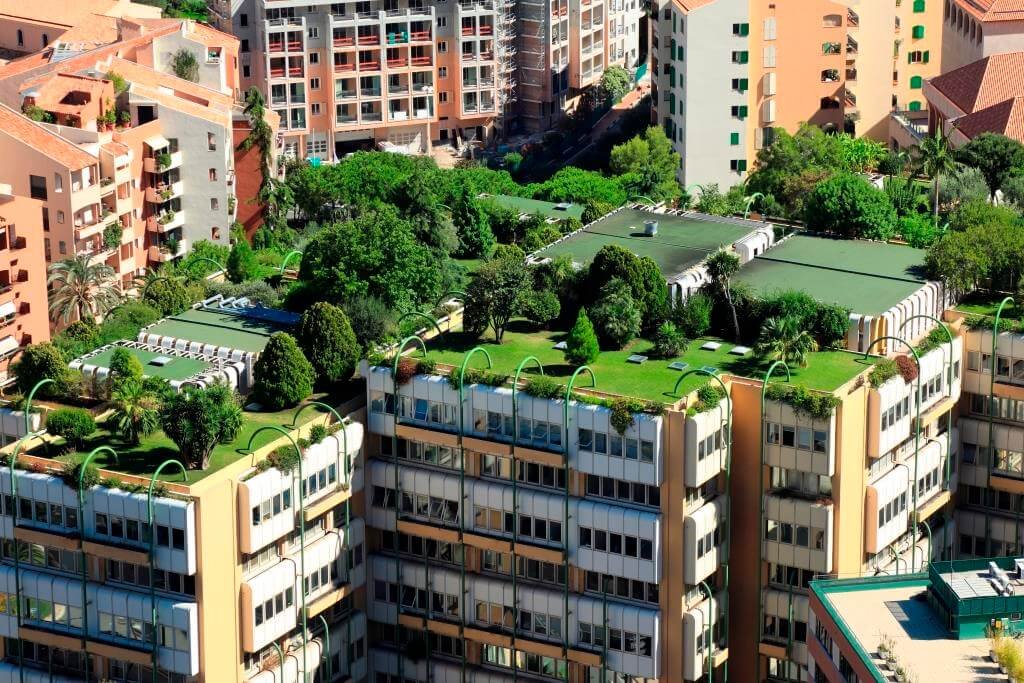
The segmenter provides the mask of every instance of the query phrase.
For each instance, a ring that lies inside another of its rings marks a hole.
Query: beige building
[[[100,33],[109,33],[115,30],[117,20],[121,18],[150,19],[160,19],[161,11],[158,7],[134,3],[130,0],[49,0],[44,3],[27,3],[14,0],[3,0],[0,4],[0,50],[5,58],[38,52],[60,38],[71,39],[78,32],[71,30],[88,24],[89,30],[79,36],[86,41],[95,40]],[[72,35],[65,36],[70,30]]]

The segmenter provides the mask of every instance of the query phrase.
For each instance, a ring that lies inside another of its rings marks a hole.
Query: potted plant
[[[161,152],[156,155],[156,161],[160,169],[165,169],[169,167],[172,163],[172,159],[170,154],[166,152]]]
[[[130,128],[131,124],[131,112],[127,110],[123,110],[118,113],[118,119],[119,123],[122,128]]]

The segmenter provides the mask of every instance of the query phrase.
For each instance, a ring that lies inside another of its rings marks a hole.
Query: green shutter
[[[743,119],[747,117],[748,113],[748,107],[745,105],[743,105],[739,107],[739,118]]]
[[[909,102],[909,111],[916,112],[921,110],[921,102],[916,100]]]
[[[925,34],[925,27],[922,25],[915,25],[912,29],[912,37],[915,39],[920,39],[924,38]]]
[[[675,87],[676,83],[676,73],[674,65],[670,65],[669,70],[669,83],[670,87]]]
[[[925,0],[914,0],[913,5],[913,13],[922,13],[926,11],[925,6]]]
[[[927,64],[928,62],[929,64],[930,56],[930,51],[926,50],[923,53],[923,63]]]
[[[670,93],[669,100],[669,106],[670,114],[675,115],[676,111],[675,104],[675,99],[674,95]]]
[[[737,166],[737,170],[742,173],[742,172],[746,172],[747,168],[747,162],[744,158],[738,161]]]
[[[923,80],[921,76],[916,75],[911,77],[910,82],[910,89],[918,89],[922,88]]]
[[[740,31],[739,36],[749,36],[749,23],[741,23],[740,26]]]
[[[907,58],[908,60],[908,64],[913,64],[913,52],[908,52]]]
[[[739,81],[739,92],[743,92],[747,91],[749,86],[749,82],[747,78],[740,78]]]
[[[670,59],[674,60],[676,55],[676,42],[674,38],[670,39]]]
[[[677,17],[678,16],[673,13],[672,20],[673,29],[673,33],[677,31]]]
[[[740,135],[738,132],[730,133],[730,145],[739,145],[740,141]]]

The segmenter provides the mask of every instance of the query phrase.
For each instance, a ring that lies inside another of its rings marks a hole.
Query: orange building
[[[45,261],[40,245],[42,241],[42,205],[40,201],[14,195],[10,187],[0,185],[0,384],[8,380],[7,370],[11,360],[21,348],[31,343],[38,343],[49,339]]]

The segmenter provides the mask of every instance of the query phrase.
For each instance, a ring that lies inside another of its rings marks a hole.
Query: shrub
[[[623,398],[614,400],[610,407],[611,411],[610,422],[613,427],[620,435],[624,435],[627,429],[633,424],[634,418],[634,413],[643,411],[644,407],[643,403],[635,399]]]
[[[227,260],[226,266],[229,279],[236,284],[254,279],[258,276],[259,266],[256,256],[249,243],[244,237],[240,237],[232,247]]]
[[[53,380],[53,384],[47,384],[40,388],[36,396],[40,398],[50,398],[66,395],[77,388],[74,376],[67,366],[67,361],[58,348],[49,342],[44,342],[37,344],[31,344],[24,349],[21,355],[11,368],[16,380],[18,390],[27,395],[37,383],[45,379]]]
[[[916,363],[909,356],[900,354],[894,359],[900,373],[906,382],[914,381],[918,377],[919,371]]]
[[[291,444],[279,447],[266,457],[269,464],[285,474],[289,474],[296,469],[299,463],[299,455]]]
[[[351,326],[358,342],[364,350],[382,342],[397,335],[397,326],[395,312],[380,299],[372,296],[361,296],[348,299],[342,303],[342,307],[348,317]]]
[[[328,434],[326,425],[316,424],[310,428],[309,437],[310,444],[317,444],[324,440]]]
[[[863,237],[871,239],[887,239],[893,235],[896,219],[896,212],[888,196],[861,177],[853,174],[840,174],[816,185],[804,203],[804,220],[809,228],[831,232],[846,237]]]
[[[188,81],[195,82],[199,82],[199,63],[194,53],[186,48],[182,48],[173,54],[171,61],[172,70],[177,77]]]
[[[588,317],[585,309],[580,309],[576,320],[566,340],[565,359],[571,364],[579,366],[595,361],[599,354],[600,350],[597,338],[592,324]]]
[[[202,294],[199,286],[191,286],[179,279],[174,278],[155,281],[146,287],[143,300],[165,316],[180,314],[191,306]]]
[[[109,367],[110,373],[112,378],[141,380],[144,373],[144,369],[139,359],[126,348],[120,347],[115,349],[112,355]]]
[[[403,357],[398,360],[397,371],[394,380],[397,385],[402,386],[406,384],[417,374],[419,365],[415,359],[407,357]]]
[[[870,372],[868,377],[870,385],[874,388],[878,388],[891,378],[896,376],[900,371],[895,361],[888,358],[884,358],[875,365]]]
[[[230,443],[237,437],[242,425],[243,417],[237,394],[226,383],[217,382],[203,388],[188,384],[179,392],[171,395],[164,402],[160,412],[161,427],[165,433],[175,444],[190,468],[207,469],[213,449],[218,444]]]
[[[671,322],[665,322],[659,327],[654,336],[654,343],[653,352],[656,357],[666,359],[676,357],[685,351],[688,346],[689,341],[683,333]]]
[[[67,486],[74,490],[78,490],[79,486],[79,477],[81,473],[81,481],[83,490],[87,490],[92,488],[100,483],[100,477],[98,469],[95,465],[89,463],[83,474],[82,469],[82,463],[70,462],[66,462],[62,469],[62,478]]]
[[[834,410],[840,403],[840,399],[832,394],[817,393],[808,391],[806,387],[798,385],[771,384],[765,393],[768,399],[788,404],[799,414],[806,414],[815,419],[825,420],[830,418]]]
[[[96,431],[96,422],[90,413],[85,409],[64,407],[53,411],[46,418],[46,429],[50,433],[61,437],[80,448],[85,438]]]
[[[614,278],[601,289],[601,297],[590,312],[596,332],[603,345],[613,348],[622,348],[639,334],[641,325],[641,313],[625,282],[618,278]]]
[[[225,297],[248,298],[251,302],[271,308],[275,308],[281,306],[282,296],[280,291],[264,280],[252,280],[238,284],[228,281],[220,282],[207,280],[205,284],[205,293],[206,297],[218,295]]]
[[[491,256],[491,260],[509,260],[518,262],[522,262],[526,258],[526,254],[521,247],[514,244],[497,244],[494,249]]]
[[[135,340],[140,329],[160,319],[162,313],[152,306],[141,301],[136,300],[123,303],[108,315],[99,327],[99,344],[105,344],[124,339]]]
[[[318,379],[330,383],[348,380],[352,375],[360,356],[360,348],[348,319],[344,312],[339,308],[326,302],[318,302],[306,310],[302,315],[297,333],[298,340]]]
[[[675,304],[670,314],[673,321],[688,338],[695,339],[705,335],[711,327],[711,320],[713,308],[713,302],[711,298],[701,293],[696,293],[687,298],[684,302]]]
[[[529,379],[523,388],[523,392],[529,395],[537,398],[554,399],[562,398],[564,393],[564,387],[554,379],[545,375],[537,375]]]
[[[269,409],[276,410],[295,405],[309,396],[313,389],[314,369],[304,355],[293,337],[287,333],[279,332],[272,335],[254,367],[254,382],[253,393],[256,400]]]
[[[484,369],[467,368],[461,378],[460,372],[456,371],[451,372],[448,376],[448,380],[449,384],[453,389],[458,390],[460,386],[460,382],[464,381],[466,385],[478,384],[495,387],[499,387],[505,385],[509,379],[508,375]]]
[[[526,296],[523,308],[523,313],[527,319],[536,324],[543,327],[559,317],[561,310],[561,304],[556,294],[548,289],[533,292]]]
[[[688,416],[705,412],[718,406],[721,401],[726,395],[719,385],[713,382],[710,382],[700,387],[697,392],[697,399],[694,404],[688,407],[687,412]]]

